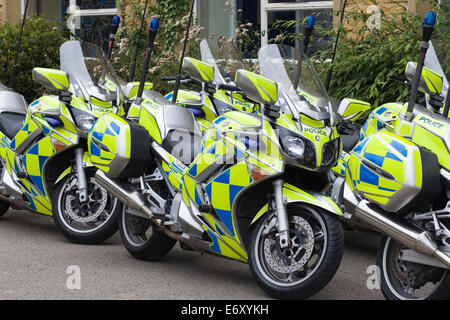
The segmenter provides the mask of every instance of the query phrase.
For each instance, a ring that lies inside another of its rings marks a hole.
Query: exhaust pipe
[[[118,180],[109,178],[101,170],[97,170],[95,177],[96,182],[105,189],[110,192],[128,207],[141,212],[148,216],[162,232],[171,238],[185,244],[192,249],[209,255],[223,257],[213,252],[204,250],[194,245],[188,241],[180,234],[172,231],[164,227],[155,217],[150,209],[145,204],[138,191],[131,186]]]
[[[155,217],[152,212],[145,204],[138,191],[131,186],[127,184],[117,180],[107,177],[103,171],[97,170],[95,177],[96,182],[105,189],[113,194],[120,201],[130,208],[139,211],[143,213],[151,219]]]
[[[411,249],[423,254],[435,257],[435,258],[443,263],[450,269],[450,257],[446,255],[443,251],[439,250],[436,243],[432,239],[430,233],[419,228],[403,220],[388,217],[370,208],[367,200],[362,200],[355,209],[355,216],[364,222],[378,229],[383,233],[387,235]]]

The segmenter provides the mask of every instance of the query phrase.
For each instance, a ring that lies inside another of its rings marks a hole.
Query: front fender
[[[287,203],[299,203],[308,204],[317,207],[321,208],[333,214],[340,216],[344,216],[340,208],[328,197],[324,196],[319,193],[312,191],[303,190],[290,184],[286,183],[283,186],[283,198],[287,200]],[[253,225],[261,217],[268,211],[268,203],[262,208],[261,208],[254,218],[250,225]]]
[[[70,174],[71,174],[72,170],[72,167],[70,166],[64,170],[60,175],[57,180],[56,179],[55,185],[61,181],[64,178]],[[85,168],[90,167],[94,167],[94,166],[91,162],[89,157],[89,153],[87,152],[85,152],[83,156],[83,167]]]

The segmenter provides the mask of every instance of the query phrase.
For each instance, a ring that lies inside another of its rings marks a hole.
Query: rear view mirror
[[[423,67],[423,69],[419,85],[419,90],[424,93],[431,95],[431,94],[435,94],[440,95],[442,92],[443,83],[443,79],[442,75],[427,67]],[[406,78],[411,81],[413,80],[415,75],[416,71],[417,64],[413,62],[408,62],[405,73]]]
[[[69,77],[67,73],[63,71],[54,69],[34,68],[32,74],[34,82],[41,84],[45,88],[50,90],[59,92],[68,91],[69,87]]]
[[[236,77],[235,81],[237,86],[243,91],[248,98],[264,105],[274,105],[277,100],[278,90],[278,86],[276,82],[255,73],[241,69],[236,72]]]
[[[341,102],[338,109],[338,112],[342,117],[345,120],[353,122],[357,122],[360,119],[364,119],[367,114],[371,109],[370,103],[360,100],[344,98]]]
[[[213,66],[204,62],[191,58],[185,57],[183,61],[183,68],[193,80],[209,84],[213,82],[215,75],[215,71]]]

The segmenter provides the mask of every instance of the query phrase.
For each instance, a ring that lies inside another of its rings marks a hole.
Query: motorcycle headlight
[[[282,127],[278,127],[279,131],[280,142],[283,149],[284,153],[297,162],[301,165],[312,169],[316,168],[316,151],[315,147],[313,143],[307,139],[287,129]]]
[[[77,125],[84,133],[88,133],[95,122],[96,121],[95,117],[86,115],[81,115],[83,116],[79,116],[76,120]]]
[[[339,141],[340,140],[336,139],[334,140],[326,143],[323,148],[322,151],[322,161],[321,166],[324,167],[328,166],[334,162],[337,158],[337,154],[339,150]]]
[[[82,132],[87,134],[97,119],[94,115],[91,114],[81,110],[77,108],[71,108],[74,120],[76,125]]]
[[[299,160],[303,157],[305,149],[305,145],[302,139],[298,137],[292,136],[284,136],[286,137],[282,137],[281,141],[283,148],[284,152],[295,160]]]

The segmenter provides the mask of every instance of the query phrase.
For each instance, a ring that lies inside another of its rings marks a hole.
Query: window
[[[262,43],[264,45],[268,44],[269,37],[274,36],[273,32],[267,32],[276,20],[294,20],[299,21],[307,16],[312,14],[316,15],[320,11],[325,11],[331,14],[324,14],[319,16],[318,20],[322,23],[328,24],[332,27],[332,17],[331,13],[333,8],[333,1],[319,0],[314,1],[300,0],[261,0],[261,15]],[[328,45],[325,43],[312,44],[319,47],[317,49],[322,49]],[[297,27],[297,29],[291,31],[302,32],[303,27]]]
[[[72,34],[78,36],[84,40],[96,43],[103,46],[108,36],[108,27],[111,22],[113,16],[117,15],[116,0],[61,0],[61,16],[63,21],[68,21],[68,26]]]
[[[261,39],[255,39],[255,46],[259,47],[268,43],[270,39],[275,38],[279,32],[272,29],[274,23],[278,20],[292,20],[301,21],[307,16],[313,14],[316,16],[316,23],[328,27],[332,28],[333,20],[332,9],[333,11],[333,0],[234,0],[230,1],[224,0],[197,0],[196,15],[199,23],[207,28],[207,35],[212,33],[229,37],[234,37],[234,27],[237,22],[246,24],[250,22],[254,31],[267,30],[271,30],[268,32],[261,32]],[[311,42],[308,51],[324,50],[331,46],[331,41],[327,40]],[[303,27],[299,26],[285,31],[303,33]],[[292,46],[299,45],[295,43],[285,43]],[[227,1],[229,4],[228,11],[226,5]]]

